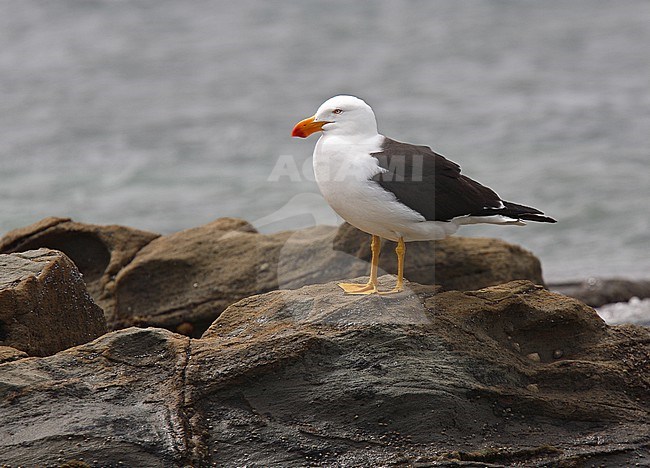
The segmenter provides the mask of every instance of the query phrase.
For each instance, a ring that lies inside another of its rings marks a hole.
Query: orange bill
[[[296,137],[305,138],[314,133],[318,131],[321,131],[323,126],[330,122],[324,121],[316,121],[314,115],[297,123],[294,127],[291,136]]]

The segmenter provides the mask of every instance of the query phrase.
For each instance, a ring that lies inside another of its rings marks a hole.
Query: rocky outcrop
[[[626,302],[635,297],[641,299],[650,298],[650,280],[631,280],[616,278],[589,278],[583,281],[573,282],[557,283],[550,285],[551,289],[557,292],[576,298],[593,307],[600,307],[606,304],[622,302]]]
[[[249,297],[227,308],[200,339],[191,339],[160,329],[124,329],[48,358],[25,359],[0,365],[0,459],[10,465],[51,465],[77,459],[94,466],[338,466],[528,466],[635,465],[650,449],[650,366],[650,330],[632,326],[608,327],[590,307],[527,282],[521,281],[471,292],[438,292],[436,287],[407,284],[407,292],[391,296],[345,296],[333,282]],[[392,284],[395,278],[381,277],[384,288]]]
[[[200,334],[227,306],[243,297],[277,288],[277,265],[283,243],[275,237],[285,238],[289,236],[264,236],[257,233],[253,227],[244,221],[223,218],[209,224],[158,238],[139,251],[131,263],[122,270],[116,278],[115,298],[116,302],[115,320],[118,328],[134,324],[159,326],[172,329],[182,324],[189,331]]]
[[[47,356],[76,345],[91,341],[106,332],[106,325],[102,310],[92,300],[74,263],[60,252],[45,249],[0,256],[0,347],[10,347],[22,351],[31,356]],[[9,360],[18,356],[15,352],[5,349],[0,359]]]
[[[192,331],[192,336],[199,336],[226,307],[243,298],[281,288],[289,289],[367,274],[370,257],[369,236],[347,225],[337,228],[322,226],[267,235],[258,233],[245,221],[223,218],[212,223],[156,239],[138,252],[131,263],[118,274],[115,281],[115,328],[133,325],[153,325],[175,330],[180,326]],[[542,284],[540,263],[534,256],[520,248],[495,239],[472,239],[452,238],[436,243],[420,243],[409,247],[405,277],[427,284],[439,284],[448,288],[474,289],[514,279],[528,279]],[[387,242],[381,264],[383,271],[395,272],[396,268],[394,247]]]
[[[115,307],[114,300],[115,277],[120,270],[132,260],[136,252],[160,235],[122,226],[111,225],[103,226],[75,222],[67,218],[49,217],[29,226],[9,232],[0,241],[0,253],[10,253],[42,248],[58,250],[66,254],[75,264],[82,274],[88,290],[94,299],[104,309],[108,323],[112,322]]]
[[[162,327],[198,337],[227,306],[245,297],[278,289],[289,289],[367,274],[370,260],[369,236],[346,224],[339,228],[323,226],[266,235],[259,233],[245,221],[224,217],[206,225],[163,236],[118,226],[97,226],[49,218],[37,224],[8,234],[0,243],[0,253],[42,246],[56,248],[66,253],[79,265],[93,297],[103,307],[110,329],[117,329],[133,325]],[[442,241],[409,244],[404,275],[410,280],[425,284],[438,284],[447,289],[475,289],[516,279],[527,279],[542,285],[540,262],[532,254],[518,247],[493,239],[448,238]],[[396,267],[393,243],[385,242],[380,265],[382,271],[395,273]]]
[[[12,347],[6,346],[0,346],[0,364],[6,362],[14,361],[28,356],[28,354],[23,351],[17,349]]]

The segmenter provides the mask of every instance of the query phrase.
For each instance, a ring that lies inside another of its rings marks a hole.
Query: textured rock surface
[[[285,232],[269,235],[258,234],[248,223],[225,218],[203,226],[156,239],[140,251],[133,260],[116,278],[117,319],[125,326],[132,324],[154,325],[172,329],[180,323],[189,322],[199,336],[228,305],[244,297],[277,289],[279,285],[291,288],[338,277],[352,270],[357,277],[367,269],[366,262],[331,249],[333,229],[328,227],[317,227],[296,232]]]
[[[9,232],[0,241],[0,253],[10,253],[45,247],[64,252],[75,264],[82,274],[89,292],[104,311],[108,322],[112,322],[114,313],[114,277],[125,265],[129,263],[137,251],[160,235],[126,227],[113,225],[103,226],[74,222],[67,218],[49,217],[29,226]]]
[[[89,344],[62,352],[49,358],[27,359],[0,365],[0,413],[3,423],[0,429],[0,461],[11,466],[56,466],[68,460],[80,460],[93,466],[118,466],[139,467],[159,467],[182,466],[189,453],[186,432],[190,427],[184,413],[184,369],[187,364],[189,339],[163,330],[128,329],[106,335]]]
[[[198,337],[227,306],[245,297],[281,288],[289,289],[367,274],[370,260],[369,236],[346,224],[339,228],[324,226],[267,235],[257,233],[251,225],[242,220],[223,218],[203,226],[160,237],[154,234],[117,226],[96,226],[55,218],[49,218],[34,225],[8,234],[0,243],[0,252],[45,246],[61,249],[78,263],[93,297],[104,309],[110,329],[116,329],[134,325],[154,325]],[[540,262],[530,253],[518,247],[493,239],[450,238],[442,241],[409,244],[405,272],[408,279],[425,284],[440,284],[447,289],[475,289],[516,279],[526,279],[542,284]],[[396,272],[394,244],[385,243],[380,265],[385,272]]]
[[[76,458],[97,466],[234,466],[380,466],[419,464],[423,466],[574,466],[591,465],[624,466],[647,461],[650,438],[649,329],[631,326],[607,327],[592,309],[570,298],[548,292],[528,282],[515,282],[478,291],[434,293],[436,288],[409,284],[409,291],[395,296],[346,296],[332,283],[250,297],[229,307],[200,339],[191,339],[160,329],[126,329],[106,335],[95,341],[46,358],[25,359],[0,365],[0,459],[11,465],[49,465]],[[382,282],[387,288],[395,279],[383,276]]]
[[[90,341],[106,332],[106,325],[102,310],[95,304],[87,292],[76,266],[64,255],[59,252],[45,249],[0,256],[0,345],[12,347],[23,351],[32,356],[46,356],[70,347]]]
[[[199,336],[227,306],[245,297],[281,288],[289,289],[367,274],[370,255],[368,236],[347,225],[339,229],[324,226],[267,235],[259,234],[248,224],[242,221],[225,218],[203,226],[156,239],[137,253],[132,262],[121,271],[115,280],[116,320],[119,326],[140,325],[154,325],[174,330],[185,324],[194,336]],[[445,240],[440,246],[428,243],[410,246],[405,275],[430,285],[437,279],[450,288],[478,288],[514,279],[527,279],[542,283],[539,261],[531,254],[517,247],[492,239],[454,239]],[[394,252],[386,250],[382,265],[390,272],[395,269]]]
[[[17,360],[29,356],[25,352],[12,347],[4,346],[0,346],[0,363],[8,362]]]

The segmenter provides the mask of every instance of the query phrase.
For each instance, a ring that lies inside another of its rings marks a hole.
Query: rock
[[[0,345],[12,347],[25,352],[31,356],[47,356],[76,345],[88,342],[105,333],[106,326],[102,310],[95,304],[89,295],[75,265],[62,253],[46,249],[10,254],[0,254]]]
[[[44,358],[25,359],[0,365],[0,460],[9,465],[57,465],[59,460],[93,460],[95,466],[247,466],[477,466],[578,466],[585,464],[632,466],[650,447],[649,329],[631,326],[607,327],[592,309],[574,299],[551,293],[529,282],[520,281],[472,292],[436,292],[436,288],[407,283],[407,292],[392,296],[345,296],[334,283],[314,285],[295,290],[281,290],[247,298],[227,308],[200,339],[191,339],[160,329],[127,329],[107,334],[90,343]],[[525,357],[533,350],[541,356],[538,364]],[[383,288],[393,284],[394,277],[381,277]],[[522,354],[511,349],[512,340],[521,343]],[[553,350],[564,349],[563,359],[553,359]]]
[[[67,218],[59,218],[49,217],[29,226],[9,232],[0,241],[0,253],[18,252],[45,247],[63,252],[73,261],[82,274],[87,287],[94,300],[103,308],[109,325],[113,320],[115,306],[114,301],[114,277],[125,265],[129,263],[137,251],[159,235],[148,232],[116,225],[103,226],[74,222]]]
[[[593,307],[600,307],[606,304],[623,302],[627,302],[634,297],[641,299],[650,298],[650,280],[629,280],[617,278],[589,278],[583,281],[579,281],[559,283],[555,283],[548,286],[554,291],[572,297],[576,298]]]
[[[66,460],[83,460],[95,466],[156,467],[182,466],[190,451],[191,427],[183,400],[184,384],[183,369],[187,366],[189,339],[163,330],[134,328],[108,334],[91,343],[42,359],[28,359],[0,365],[0,413],[3,423],[0,429],[0,460],[11,466],[58,466]],[[25,412],[21,416],[16,413],[18,406]]]
[[[541,360],[541,359],[538,353],[529,353],[526,357],[532,361],[535,362],[540,362]]]
[[[29,356],[25,352],[12,347],[6,346],[0,346],[0,364],[7,362],[18,360]]]
[[[203,226],[160,237],[154,234],[117,226],[97,226],[49,218],[31,227],[11,232],[0,243],[0,251],[13,251],[43,245],[57,248],[70,255],[79,265],[93,297],[104,308],[109,327],[115,329],[131,326],[158,326],[198,337],[226,307],[245,297],[278,289],[294,289],[307,285],[352,278],[368,273],[370,257],[369,236],[346,224],[339,228],[322,226],[267,235],[258,233],[246,221],[230,218],[222,218]],[[516,279],[527,279],[542,285],[540,262],[531,254],[518,247],[493,239],[450,238],[437,242],[409,243],[404,275],[409,279],[424,284],[440,284],[446,289],[475,289]],[[386,242],[380,264],[382,271],[396,272],[394,245]]]
[[[121,271],[116,280],[116,318],[121,326],[138,325],[153,325],[179,331],[191,328],[193,336],[199,336],[226,307],[243,298],[281,288],[289,289],[367,274],[370,257],[369,237],[346,224],[340,229],[323,226],[268,235],[259,234],[247,223],[226,219],[156,239],[139,251],[131,263]],[[527,278],[541,284],[541,271],[537,258],[519,248],[493,239],[448,239],[441,247],[429,242],[409,247],[406,265],[406,276],[418,278],[425,284],[434,284],[437,278],[446,287],[481,287],[517,278]],[[396,268],[393,251],[385,251],[380,265],[390,271]]]
[[[115,295],[116,301],[116,328],[132,325],[153,325],[184,332],[190,331],[193,336],[200,336],[214,319],[231,304],[245,297],[273,290],[279,287],[289,288],[341,278],[351,272],[356,276],[365,273],[368,267],[366,261],[332,249],[335,228],[321,226],[293,232],[289,231],[268,235],[259,234],[245,221],[222,218],[206,225],[158,238],[139,251],[131,263],[122,270],[116,279]]]

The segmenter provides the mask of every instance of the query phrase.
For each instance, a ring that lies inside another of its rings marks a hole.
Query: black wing
[[[421,214],[429,221],[448,221],[456,217],[468,215],[477,216],[504,215],[519,219],[547,222],[556,222],[551,218],[545,217],[541,211],[533,208],[504,201],[491,189],[461,174],[460,166],[433,151],[428,147],[408,144],[385,138],[381,152],[371,154],[378,160],[380,166],[388,171],[372,178],[384,189],[393,192],[399,201]]]

